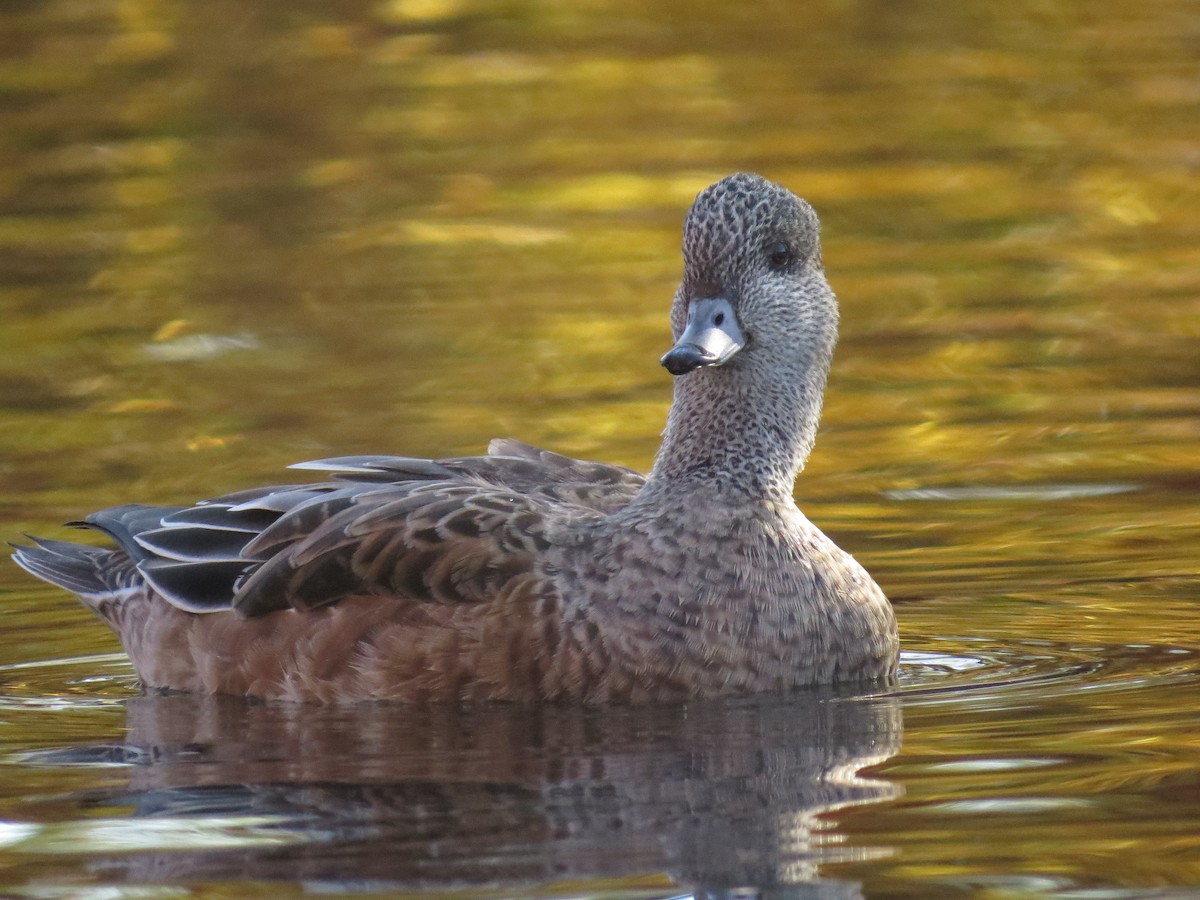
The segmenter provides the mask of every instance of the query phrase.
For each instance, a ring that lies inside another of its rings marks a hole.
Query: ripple
[[[1058,500],[1106,496],[1140,490],[1142,486],[1132,483],[1095,484],[1054,484],[1007,486],[953,486],[890,490],[883,492],[887,498],[900,501],[1017,500]]]
[[[122,653],[109,653],[29,661],[0,665],[0,710],[52,710],[88,708],[117,705],[135,690],[138,682],[126,655]]]
[[[984,692],[1019,692],[1035,686],[1052,688],[1056,683],[1069,683],[1074,690],[1087,691],[1143,688],[1196,677],[1200,672],[1200,651],[1192,648],[1143,643],[1080,646],[1062,642],[1025,640],[984,646],[977,638],[915,638],[909,641],[923,648],[902,650],[898,683],[892,692],[910,704],[928,701],[950,702],[960,695],[965,698]],[[19,710],[80,709],[119,705],[137,691],[138,682],[124,653],[106,653],[0,665],[0,709]]]
[[[1057,690],[1084,692],[1140,689],[1194,679],[1200,672],[1200,651],[1178,646],[1140,643],[1081,646],[1064,642],[1040,641],[1014,641],[1002,646],[993,645],[969,654],[960,650],[972,640],[943,638],[915,641],[925,646],[952,645],[958,653],[936,649],[906,650],[901,655],[901,669],[895,693],[910,705],[972,701],[985,694],[995,700],[1027,700],[1032,690],[1043,694]]]
[[[153,850],[168,847],[175,851],[190,850],[244,849],[255,846],[274,847],[302,843],[311,839],[304,832],[281,827],[288,822],[283,816],[231,816],[223,818],[166,818],[157,820],[108,818],[78,819],[36,825],[0,822],[0,848],[26,853],[78,855],[83,847],[87,853]]]

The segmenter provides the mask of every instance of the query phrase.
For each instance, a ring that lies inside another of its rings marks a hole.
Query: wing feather
[[[265,486],[236,492],[185,507],[122,506],[96,512],[79,524],[103,531],[121,547],[117,552],[50,542],[26,549],[18,560],[36,574],[81,592],[131,584],[139,576],[172,604],[193,613],[232,608],[251,616],[288,608],[303,610],[328,605],[352,594],[370,594],[408,601],[453,604],[487,602],[514,586],[545,575],[537,569],[557,521],[612,512],[626,505],[645,481],[643,476],[622,467],[577,460],[512,440],[493,440],[486,456],[434,460],[387,456],[340,457],[298,464],[298,468],[325,473],[329,481],[306,484]]]
[[[545,547],[545,504],[493,486],[431,483],[397,485],[357,496],[352,503],[292,545],[274,554],[241,584],[232,605],[241,613],[252,616],[287,607],[309,609],[332,603],[352,594],[375,594],[422,602],[451,603],[480,603],[497,596],[512,579],[532,573],[537,565],[536,548]]]

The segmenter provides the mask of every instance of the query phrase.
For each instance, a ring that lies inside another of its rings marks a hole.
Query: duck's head
[[[818,370],[822,383],[836,337],[837,304],[824,276],[819,241],[819,220],[810,205],[783,187],[755,174],[737,173],[701,191],[687,215],[683,238],[684,274],[672,308],[671,323],[676,345],[662,357],[661,363],[674,376],[684,376],[699,369],[796,366]]]

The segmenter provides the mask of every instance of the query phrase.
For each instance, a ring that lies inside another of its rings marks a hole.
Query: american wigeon
[[[247,490],[186,507],[121,506],[94,513],[82,523],[108,534],[117,549],[38,539],[13,554],[26,571],[76,593],[116,631],[146,687],[306,701],[498,699],[516,701],[633,702],[795,689],[818,684],[891,678],[897,668],[898,638],[892,607],[870,575],[799,512],[792,486],[813,445],[837,331],[838,307],[823,273],[817,216],[805,201],[759,175],[735,174],[700,192],[685,221],[683,278],[670,313],[675,344],[661,360],[674,377],[674,404],[650,475],[603,463],[579,461],[510,440],[492,441],[487,456],[436,460],[378,456],[347,457],[299,464],[334,480]]]

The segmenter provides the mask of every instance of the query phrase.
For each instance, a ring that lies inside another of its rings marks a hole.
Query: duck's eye
[[[770,245],[766,248],[766,256],[769,266],[772,270],[779,271],[787,268],[792,262],[794,258],[794,253],[791,247],[785,242],[781,241]]]

